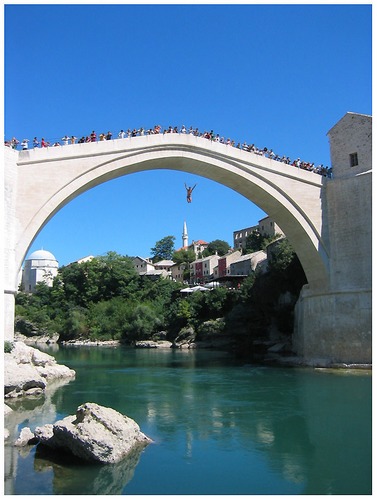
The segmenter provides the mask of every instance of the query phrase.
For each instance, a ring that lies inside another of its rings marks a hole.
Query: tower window
[[[352,153],[349,155],[350,159],[350,167],[353,167],[358,166],[358,157],[357,153]]]

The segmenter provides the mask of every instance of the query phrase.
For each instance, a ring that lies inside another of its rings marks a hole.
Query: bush
[[[19,333],[28,337],[35,336],[33,335],[38,335],[39,332],[37,326],[31,321],[23,317],[18,317],[18,315],[15,319],[15,331],[19,332]]]
[[[196,340],[200,341],[212,339],[222,335],[225,330],[225,322],[223,318],[219,318],[214,320],[209,320],[205,322],[199,326],[197,335]]]
[[[87,337],[88,333],[88,326],[87,313],[85,309],[80,307],[70,308],[68,311],[60,333],[60,340],[69,340],[77,338]]]
[[[13,350],[14,346],[13,342],[9,341],[5,341],[4,344],[4,353],[9,353]]]

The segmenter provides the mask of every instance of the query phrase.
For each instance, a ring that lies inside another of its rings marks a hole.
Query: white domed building
[[[55,256],[50,252],[42,249],[33,252],[25,261],[25,263],[22,275],[22,288],[24,292],[34,293],[37,282],[43,282],[49,286],[52,286],[54,277],[57,275],[59,266]]]

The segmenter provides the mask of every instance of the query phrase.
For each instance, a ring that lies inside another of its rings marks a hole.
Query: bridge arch
[[[328,276],[328,254],[321,235],[322,227],[322,193],[324,177],[232,147],[189,135],[167,134],[109,141],[100,143],[65,146],[61,148],[20,152],[18,165],[19,187],[28,186],[29,192],[35,192],[33,185],[38,186],[38,196],[28,196],[29,202],[19,200],[22,205],[27,205],[27,210],[23,210],[27,219],[22,222],[23,230],[19,235],[16,247],[18,265],[21,266],[30,245],[45,224],[62,208],[73,199],[84,192],[107,181],[137,172],[157,169],[183,171],[208,178],[234,190],[257,205],[275,220],[282,229],[293,246],[301,262],[312,290],[325,284]],[[60,176],[52,186],[46,182],[41,190],[43,172],[56,172],[57,168]]]
[[[4,319],[4,338],[10,340],[14,339],[14,315],[19,273],[28,249],[39,232],[55,213],[80,194],[108,180],[138,172],[157,169],[183,171],[210,179],[232,189],[257,205],[276,221],[294,247],[306,274],[308,285],[304,286],[295,307],[295,327],[292,339],[293,349],[306,363],[324,366],[334,363],[371,363],[372,260],[371,203],[372,195],[371,116],[347,113],[329,132],[333,178],[329,180],[319,175],[223,144],[189,134],[160,134],[91,143],[22,151],[5,148],[4,191]],[[357,151],[360,165],[349,168],[349,154]]]

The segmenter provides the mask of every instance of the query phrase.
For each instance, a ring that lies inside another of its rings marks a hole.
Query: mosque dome
[[[25,261],[24,267],[22,273],[22,286],[24,291],[28,293],[33,293],[36,289],[36,283],[43,282],[48,286],[53,286],[53,280],[56,275],[57,277],[59,264],[55,257],[51,252],[41,249],[31,253],[29,257]]]
[[[56,261],[56,259],[54,255],[50,252],[42,249],[40,250],[35,251],[26,259],[29,260],[52,260]]]

